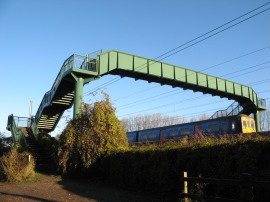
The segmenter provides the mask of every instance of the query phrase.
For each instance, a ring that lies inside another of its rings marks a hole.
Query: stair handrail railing
[[[243,109],[243,108],[239,103],[235,101],[236,102],[234,102],[228,107],[226,108],[228,109],[223,110],[219,110],[214,113],[209,119],[213,119],[223,117],[231,116],[239,114]]]
[[[20,119],[26,119],[26,124],[28,123],[29,119],[25,117],[21,117],[13,116],[13,114],[12,114],[8,116],[8,121],[6,129],[10,131],[11,131],[12,136],[15,144],[19,143],[19,144],[23,146],[27,146],[28,145],[24,134],[20,128],[19,123],[20,123]],[[24,127],[24,125],[23,125],[20,127]]]
[[[261,108],[266,108],[267,107],[266,104],[266,99],[258,98],[258,107]]]
[[[35,139],[39,138],[38,137],[38,135],[40,132],[37,126],[37,123],[35,122],[35,118],[33,115],[31,118],[31,127],[30,125],[31,130],[34,135]]]
[[[82,64],[85,57],[86,56],[76,55],[78,54],[74,54],[65,60],[52,86],[51,90],[46,93],[45,94],[43,98],[35,116],[35,119],[39,119],[43,109],[50,104],[53,97],[57,89],[60,82],[65,75],[65,73],[69,70],[73,68],[81,68],[81,64]]]

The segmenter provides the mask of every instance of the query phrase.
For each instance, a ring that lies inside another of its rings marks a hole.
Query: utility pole
[[[32,116],[32,102],[34,101],[30,100],[29,109],[29,118],[33,117]]]
[[[31,127],[32,113],[32,100],[30,100],[29,109],[29,117],[27,123],[27,127]]]

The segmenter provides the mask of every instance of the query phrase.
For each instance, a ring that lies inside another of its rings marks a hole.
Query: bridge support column
[[[76,80],[75,93],[74,102],[73,119],[77,117],[77,115],[81,113],[81,109],[82,103],[83,93],[84,79],[82,78],[77,78]]]
[[[260,115],[258,109],[254,114],[254,116],[256,124],[256,131],[259,132],[260,130]]]

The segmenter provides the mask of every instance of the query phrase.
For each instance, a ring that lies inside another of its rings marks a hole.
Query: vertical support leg
[[[256,131],[259,132],[260,130],[260,115],[258,110],[254,113],[256,125]]]
[[[84,79],[82,78],[77,78],[76,83],[75,92],[74,105],[73,118],[74,120],[77,116],[77,115],[81,113],[81,107],[82,103],[83,91]]]

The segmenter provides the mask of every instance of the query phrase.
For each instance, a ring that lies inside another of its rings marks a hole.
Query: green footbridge
[[[123,77],[128,77],[159,83],[162,85],[168,85],[200,92],[223,98],[227,98],[236,101],[229,108],[217,112],[210,118],[216,118],[222,116],[228,116],[241,113],[249,115],[253,113],[256,120],[257,132],[260,127],[259,111],[266,110],[266,104],[264,99],[259,99],[256,93],[251,87],[196,71],[178,66],[114,50],[101,53],[101,51],[95,52],[86,56],[82,56],[74,54],[65,60],[51,88],[44,96],[37,111],[35,116],[30,118],[26,117],[19,117],[11,115],[8,118],[7,129],[10,130],[16,142],[25,143],[24,136],[26,136],[25,131],[31,131],[36,137],[41,131],[50,132],[54,130],[61,117],[65,110],[69,108],[74,104],[74,108],[73,117],[76,117],[80,112],[82,102],[83,90],[84,85],[103,76],[108,74],[119,75]]]

